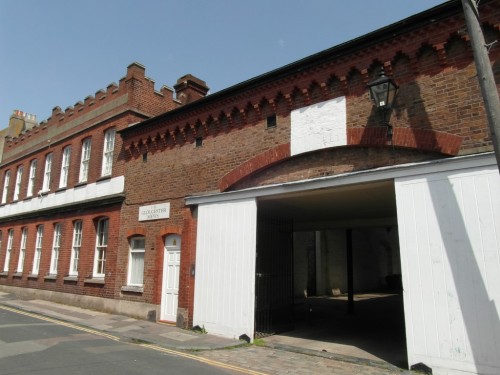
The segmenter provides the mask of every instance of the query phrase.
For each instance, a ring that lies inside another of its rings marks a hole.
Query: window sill
[[[37,274],[29,274],[28,277],[28,279],[38,279],[39,275]]]
[[[65,191],[66,189],[67,191],[67,187],[60,187],[54,191],[56,192],[56,193]]]
[[[67,276],[62,279],[66,282],[77,282],[78,280],[78,276],[76,275],[74,276]]]
[[[87,278],[89,279],[84,279],[84,283],[89,284],[97,284],[104,285],[105,283],[105,282],[104,278]]]
[[[105,175],[107,176],[102,176],[97,179],[96,182],[107,181],[105,180],[110,180],[112,176],[110,175]]]
[[[81,187],[82,187],[87,185],[87,181],[83,181],[85,182],[79,182],[73,186],[76,188]]]
[[[56,274],[48,274],[50,275],[46,275],[44,278],[44,280],[56,280],[57,276]]]
[[[17,272],[13,274],[13,278],[22,278],[22,272]]]
[[[122,292],[142,293],[144,292],[144,290],[143,286],[132,286],[126,285],[128,286],[122,286],[121,289]]]
[[[3,271],[5,272],[0,272],[0,276],[3,277],[7,277],[8,276],[8,272],[7,272]]]

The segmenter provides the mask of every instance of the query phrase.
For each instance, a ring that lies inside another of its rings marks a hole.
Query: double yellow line
[[[261,372],[250,370],[216,361],[204,358],[194,355],[186,353],[168,349],[154,345],[150,344],[137,344],[140,346],[147,348],[165,353],[174,355],[190,359],[207,364],[219,367],[236,371],[241,372],[245,374],[256,375],[268,375]]]
[[[187,353],[165,348],[151,344],[140,343],[134,345],[168,354],[193,360],[210,365],[235,371],[251,375],[268,375],[264,373],[243,368],[208,359]],[[14,308],[3,305],[0,305],[0,309],[26,316],[56,324],[99,336],[116,341],[120,341],[119,337],[99,331],[84,327],[75,324],[69,323],[56,319]]]
[[[17,314],[31,317],[37,319],[45,321],[59,325],[71,328],[88,333],[94,334],[100,336],[116,341],[120,341],[119,337],[104,333],[99,331],[84,327],[74,324],[65,322],[60,320],[29,312],[21,310],[16,308],[8,307],[4,305],[0,305],[0,309],[6,310]]]

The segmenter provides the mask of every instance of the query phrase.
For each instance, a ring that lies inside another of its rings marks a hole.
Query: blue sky
[[[158,89],[163,85],[173,87],[177,79],[185,74],[190,73],[206,81],[212,93],[365,34],[445,2],[441,0],[251,0],[84,0],[0,0],[0,7],[0,128],[6,127],[13,110],[17,109],[37,115],[37,121],[49,118],[53,107],[60,106],[63,110],[124,76],[128,65],[136,61],[146,66],[146,75],[154,80]]]

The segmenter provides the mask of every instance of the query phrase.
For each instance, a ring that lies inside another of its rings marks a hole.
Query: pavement
[[[37,299],[21,299],[12,294],[0,292],[0,307],[14,308],[26,313],[36,314],[97,332],[119,341],[140,344],[146,343],[170,350],[185,353],[208,360],[234,366],[237,372],[252,374],[296,374],[379,375],[414,374],[410,371],[401,369],[386,362],[304,348],[299,341],[281,344],[275,340],[259,340],[257,344],[250,345],[237,340],[181,329],[171,325],[140,320],[125,316],[105,313]]]

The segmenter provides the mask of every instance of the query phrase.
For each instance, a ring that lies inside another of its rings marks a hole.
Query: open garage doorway
[[[377,182],[261,198],[258,203],[256,282],[256,314],[255,323],[256,337],[264,337],[267,342],[377,361],[382,360],[401,367],[406,367],[407,361],[397,219],[394,185],[392,181]]]

